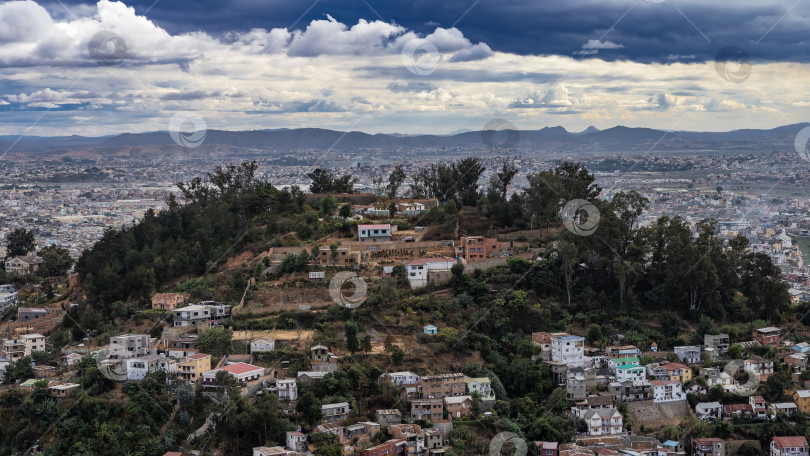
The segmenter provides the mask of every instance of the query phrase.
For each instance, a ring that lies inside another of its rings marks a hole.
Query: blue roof
[[[582,339],[582,337],[581,336],[569,335],[570,336],[565,336],[558,338],[561,340],[575,340]]]
[[[676,447],[680,444],[678,443],[680,442],[669,440],[666,441],[662,444],[667,447]]]

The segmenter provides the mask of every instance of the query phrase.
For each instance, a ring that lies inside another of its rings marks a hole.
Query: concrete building
[[[250,342],[251,353],[271,352],[271,351],[275,350],[275,340],[260,338]]]
[[[298,396],[297,381],[296,379],[280,379],[276,381],[276,393],[279,399],[293,401],[297,400]]]
[[[623,423],[621,413],[613,407],[604,409],[590,410],[584,414],[583,418],[586,422],[588,426],[588,436],[594,436],[616,435],[623,433]]]
[[[349,404],[346,402],[339,402],[341,403],[325,404],[322,405],[323,419],[324,423],[340,423],[348,418],[350,410]]]
[[[382,374],[379,379],[380,384],[385,381],[391,381],[394,385],[399,386],[414,385],[420,383],[420,377],[416,374],[412,372],[406,371],[399,372],[395,372]]]
[[[445,397],[462,396],[466,394],[466,385],[464,381],[465,374],[460,373],[444,374],[420,377],[420,389],[422,397],[428,399],[440,399]]]
[[[358,240],[361,242],[385,242],[391,240],[392,230],[390,224],[368,224],[364,225],[358,225]]]
[[[404,263],[406,268],[407,276],[411,288],[419,288],[427,285],[431,281],[438,284],[450,279],[452,265],[456,264],[455,260],[447,258],[419,258]]]
[[[658,403],[680,401],[686,400],[686,395],[683,391],[681,383],[676,380],[655,380],[651,382],[653,393],[653,402]]]
[[[211,370],[211,361],[212,357],[208,354],[198,353],[187,357],[181,361],[177,363],[176,371],[178,379],[189,382],[195,382],[199,380],[204,372]]]
[[[727,456],[725,440],[717,438],[696,438],[692,440],[692,454],[696,456]]]
[[[191,326],[212,320],[222,320],[230,317],[231,313],[231,306],[212,302],[205,302],[197,304],[191,305],[173,310],[173,327],[187,327]]]
[[[499,248],[497,239],[491,238],[486,238],[482,236],[462,236],[455,248],[456,256],[467,261],[482,261],[492,256],[496,256],[499,252]]]
[[[130,335],[115,336],[110,338],[109,349],[109,358],[114,359],[125,359],[143,356],[149,354],[149,335],[145,334],[128,334]]]
[[[29,356],[36,351],[45,351],[45,336],[35,333],[33,334],[24,334],[18,339],[3,340],[2,353],[3,358],[13,361],[19,360],[21,358]]]
[[[242,386],[246,386],[248,382],[257,380],[263,376],[265,372],[265,368],[241,362],[229,364],[222,367],[204,372],[202,375],[204,385],[217,388],[216,375],[219,371],[225,371],[234,377]]]
[[[683,363],[688,364],[699,364],[702,362],[701,351],[701,346],[675,346],[674,349],[674,353],[678,360]]]
[[[466,391],[470,396],[474,392],[478,392],[481,401],[493,401],[496,399],[494,391],[492,388],[491,381],[488,377],[481,377],[475,378],[465,377]]]
[[[305,452],[307,449],[307,439],[306,435],[298,431],[287,431],[286,434],[286,447],[297,452]]]
[[[175,310],[179,306],[183,304],[185,299],[184,295],[177,293],[157,293],[152,298],[151,305],[152,309],[167,310]]]
[[[716,349],[721,355],[726,353],[730,346],[730,339],[728,334],[718,334],[714,335],[706,334],[704,337],[704,346],[709,347]]]
[[[584,361],[584,338],[580,336],[570,335],[569,336],[555,337],[551,339],[551,360],[555,362],[563,364],[569,367],[579,367],[583,365]]]
[[[774,327],[765,327],[752,330],[752,336],[753,340],[758,342],[764,346],[779,346],[781,339],[781,329]]]

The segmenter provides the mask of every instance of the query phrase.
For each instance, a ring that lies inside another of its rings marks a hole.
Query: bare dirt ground
[[[301,340],[302,341],[310,340],[311,341],[314,335],[314,331],[308,330],[297,331],[293,330],[253,330],[241,331],[233,331],[233,340],[243,341],[254,340],[260,338],[265,338],[274,340],[289,341]]]

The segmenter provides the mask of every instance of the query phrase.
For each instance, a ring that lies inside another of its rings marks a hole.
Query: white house
[[[279,399],[284,399],[292,401],[297,400],[298,396],[297,383],[297,379],[280,379],[276,381],[276,392]]]
[[[584,362],[584,338],[580,336],[569,335],[567,336],[556,337],[551,339],[551,361],[558,362],[566,365],[569,367],[581,367]]]
[[[465,376],[466,391],[468,395],[476,392],[480,395],[480,399],[486,401],[493,401],[496,399],[494,391],[492,388],[491,381],[488,377],[471,378]]]
[[[701,346],[675,346],[674,349],[674,353],[680,362],[688,364],[701,364]]]
[[[269,352],[275,350],[275,340],[261,339],[257,339],[252,341],[250,345],[251,349],[251,353],[264,352]]]
[[[155,372],[160,370],[160,362],[162,357],[158,355],[147,355],[135,358],[128,358],[123,361],[126,363],[127,380],[141,380],[150,372]]]
[[[307,450],[307,436],[299,431],[288,431],[286,434],[286,446],[290,449],[299,452],[303,452]]]
[[[194,326],[194,324],[212,320],[218,320],[230,317],[232,306],[209,301],[191,305],[181,308],[173,310],[173,327],[181,327]]]
[[[390,380],[393,384],[397,386],[412,385],[418,384],[421,378],[416,374],[412,372],[406,371],[401,372],[385,373],[380,376],[379,382],[382,382],[386,380]]]
[[[376,242],[391,241],[391,224],[365,224],[363,225],[358,225],[358,240],[361,242]]]
[[[646,368],[643,366],[632,364],[626,364],[616,368],[616,374],[615,374],[617,381],[621,382],[630,381],[637,381],[646,380]]]
[[[17,304],[18,295],[10,285],[0,285],[0,312],[4,311],[8,308]]]
[[[709,402],[705,403],[698,403],[695,407],[695,412],[697,417],[705,421],[712,421],[716,419],[721,419],[723,412],[723,406],[718,402]]]
[[[452,267],[456,262],[452,259],[446,258],[440,258],[419,258],[404,263],[407,273],[407,277],[411,288],[418,288],[426,286],[432,278],[431,276],[441,271],[449,274]]]
[[[686,400],[686,395],[682,389],[682,384],[676,380],[655,380],[651,382],[653,390],[653,400],[655,403],[679,401]]]
[[[613,407],[609,408],[590,410],[585,413],[583,417],[588,426],[588,435],[593,436],[599,436],[621,434],[623,431],[623,425],[621,413]]]

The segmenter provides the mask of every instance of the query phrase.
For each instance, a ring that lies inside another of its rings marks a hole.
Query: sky
[[[123,2],[58,0],[54,2],[14,1],[0,3],[0,135],[109,135],[121,133],[167,130],[177,116],[192,117],[209,129],[245,130],[309,127],[391,133],[446,133],[481,129],[492,119],[505,119],[521,130],[561,125],[571,131],[620,125],[676,130],[722,131],[740,128],[766,128],[807,121],[810,102],[810,3],[799,0],[598,0],[412,0],[156,0]]]

